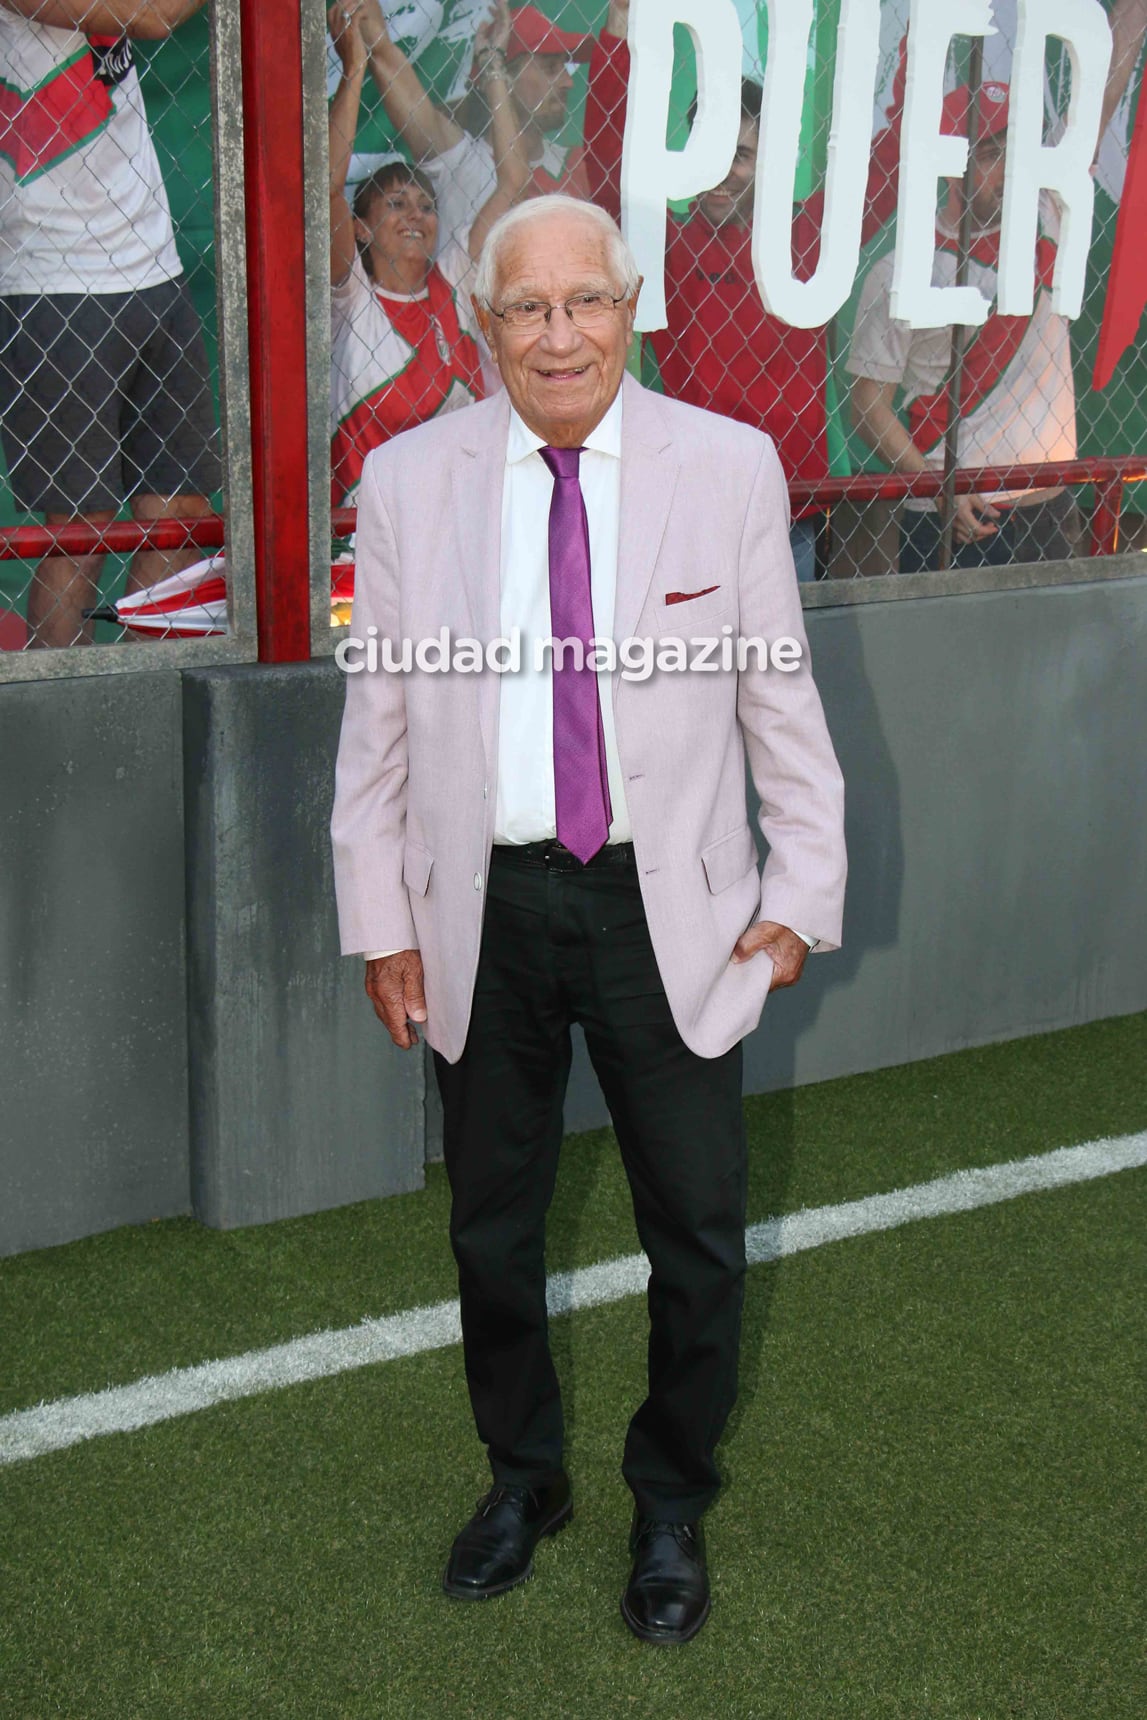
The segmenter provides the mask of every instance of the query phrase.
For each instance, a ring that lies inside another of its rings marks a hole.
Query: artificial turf
[[[711,1622],[693,1645],[669,1652],[633,1642],[619,1619],[628,1500],[617,1469],[625,1421],[641,1392],[645,1312],[638,1298],[554,1322],[555,1354],[567,1388],[576,1521],[539,1552],[537,1577],[516,1593],[479,1607],[447,1602],[436,1586],[448,1542],[485,1483],[455,1349],[426,1354],[285,1390],[0,1470],[0,1714],[25,1720],[264,1715],[535,1720],[535,1716],[784,1717],[1118,1720],[1147,1712],[1142,1643],[1144,1175],[1139,1171],[823,1248],[750,1272],[741,1398],[721,1454],[728,1485],[708,1524],[716,1603]],[[224,1237],[183,1223],[148,1226],[0,1263],[6,1409],[453,1294],[439,1174],[425,1193]],[[1147,1017],[1134,1017],[750,1101],[754,1216],[876,1192],[946,1172],[1147,1126]],[[634,1249],[632,1221],[607,1133],[569,1141],[552,1223],[551,1265],[562,1268]]]
[[[127,1227],[77,1243],[0,1260],[0,1412],[257,1347],[454,1296],[457,1285],[447,1240],[448,1191],[441,1166],[431,1166],[424,1191],[233,1232],[208,1231],[190,1219]],[[1147,1012],[745,1100],[750,1157],[749,1221],[897,1188],[935,1176],[1147,1127]],[[603,1129],[572,1136],[565,1143],[549,1230],[549,1266],[554,1272],[635,1251],[638,1245],[613,1132]]]

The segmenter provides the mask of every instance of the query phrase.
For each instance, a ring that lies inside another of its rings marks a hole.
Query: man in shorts
[[[220,481],[215,417],[205,347],[174,242],[169,206],[143,104],[130,38],[162,39],[202,4],[202,0],[0,0],[0,61],[6,68],[0,92],[0,430],[14,501],[52,527],[78,521],[100,526],[114,519],[126,501],[136,520],[203,516]],[[32,646],[90,644],[93,630],[82,611],[95,605],[102,554],[46,556],[33,574],[26,613]],[[198,558],[199,550],[137,551],[128,574],[127,591],[139,590]]]

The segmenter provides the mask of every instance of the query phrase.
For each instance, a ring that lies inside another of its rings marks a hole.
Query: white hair
[[[577,216],[598,228],[604,240],[608,267],[627,298],[637,291],[640,277],[635,259],[619,228],[607,212],[594,204],[561,194],[551,194],[527,200],[515,206],[493,224],[483,246],[476,272],[473,289],[475,298],[488,309],[492,307],[499,256],[506,238],[529,223],[555,216]]]

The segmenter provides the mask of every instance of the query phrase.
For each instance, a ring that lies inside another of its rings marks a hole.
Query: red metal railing
[[[1091,556],[1116,553],[1124,484],[1147,478],[1147,458],[1140,456],[1086,458],[1067,462],[992,467],[957,471],[954,486],[957,494],[1060,487],[1078,484],[1095,485],[1091,526]],[[898,500],[909,496],[924,498],[940,495],[945,481],[942,472],[922,474],[870,473],[813,482],[795,481],[788,486],[794,504],[818,503],[827,506],[842,501]]]
[[[1096,487],[1092,511],[1091,556],[1116,552],[1124,484],[1147,479],[1147,456],[1094,457],[1036,466],[1006,466],[966,470],[956,473],[956,493],[982,493],[1088,484]],[[0,559],[35,559],[50,553],[132,552],[138,548],[219,547],[224,543],[224,521],[217,515],[188,520],[118,521],[100,527],[74,523],[58,527],[28,526],[0,528]],[[793,502],[831,507],[835,502],[936,496],[944,481],[940,472],[914,475],[871,473],[812,482],[795,481],[789,486]],[[331,511],[332,532],[340,538],[355,529],[356,509],[344,508]],[[272,523],[268,580],[285,555],[280,532]],[[309,594],[306,586],[298,590],[296,564],[291,563],[297,581],[291,598],[309,618]],[[305,555],[306,515],[305,504],[292,518],[292,528],[300,533]],[[283,639],[276,626],[269,631],[269,644],[279,644]],[[288,604],[281,591],[278,617]],[[299,483],[299,494],[305,497],[305,484]]]
[[[58,553],[81,555],[104,551],[131,555],[138,549],[177,549],[188,545],[209,549],[221,548],[224,543],[224,521],[220,515],[204,515],[191,520],[161,519],[145,523],[132,520],[112,522],[103,526],[73,523],[51,528],[30,525],[0,528],[0,559],[36,559]]]
[[[256,607],[260,661],[302,661],[310,656],[309,522],[306,371],[305,254],[307,228],[304,203],[301,0],[254,0],[240,9],[244,118],[244,155]]]

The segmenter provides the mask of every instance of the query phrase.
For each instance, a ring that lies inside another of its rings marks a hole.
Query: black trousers
[[[692,1521],[711,1503],[720,1482],[713,1454],[735,1398],[745,1266],[746,1166],[739,1045],[717,1059],[703,1059],[686,1048],[672,1020],[652,950],[631,851],[619,863],[608,849],[586,868],[547,864],[535,850],[494,849],[471,1025],[463,1056],[455,1066],[435,1059],[444,1110],[445,1159],[452,1192],[451,1239],[458,1265],[465,1366],[475,1419],[496,1480],[532,1484],[551,1478],[563,1465],[563,1406],[548,1343],[545,1286],[545,1221],[555,1182],[574,1021],[579,1021],[618,1136],[642,1245],[650,1260],[648,1394],[629,1424],[622,1470],[642,1513],[668,1520]]]

